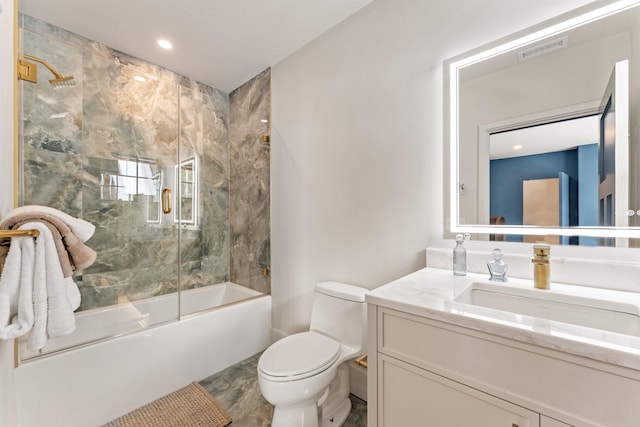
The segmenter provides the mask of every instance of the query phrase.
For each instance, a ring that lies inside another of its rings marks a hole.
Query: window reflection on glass
[[[154,173],[157,168],[157,164],[154,160],[134,158],[136,159],[117,159],[117,167],[114,163],[113,170],[101,171],[100,186],[100,195],[102,200],[110,200],[133,201],[135,195],[141,195],[156,196],[156,191],[154,180]]]
[[[176,213],[175,222],[179,222],[188,225],[197,225],[197,179],[198,175],[197,164],[197,158],[193,157],[182,162],[176,166],[176,184],[175,188],[178,190],[176,196],[176,206],[180,206]]]
[[[102,172],[100,182],[100,200],[118,200],[118,195],[124,192],[119,185],[118,175],[107,172]]]

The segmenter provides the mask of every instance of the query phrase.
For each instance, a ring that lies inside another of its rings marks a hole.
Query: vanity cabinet
[[[369,378],[368,427],[436,426],[441,427],[475,426],[480,427],[547,427],[588,426],[593,427],[640,426],[640,376],[638,371],[484,332],[480,330],[369,304]]]

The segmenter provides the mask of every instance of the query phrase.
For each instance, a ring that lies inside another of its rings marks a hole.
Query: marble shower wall
[[[265,293],[270,293],[271,288],[270,277],[270,148],[269,143],[262,140],[263,135],[269,135],[270,130],[271,94],[270,86],[271,78],[271,70],[267,69],[243,85],[231,92],[229,96],[230,110],[229,134],[230,138],[230,211],[231,233],[231,277],[232,281]]]
[[[20,15],[21,51],[45,59],[64,74],[73,74],[78,82],[76,86],[54,90],[48,84],[48,71],[39,65],[39,83],[21,82],[22,118],[21,141],[21,204],[37,204],[51,206],[96,224],[96,234],[87,244],[98,252],[97,262],[74,277],[82,292],[82,310],[176,292],[179,272],[183,289],[230,281],[232,264],[245,265],[244,261],[232,262],[230,212],[230,162],[240,174],[255,167],[255,161],[241,154],[230,161],[229,96],[225,93],[31,17]],[[159,213],[161,187],[172,187],[174,194],[174,215],[182,209],[183,218],[192,211],[196,215],[192,223],[180,225],[171,216]],[[254,247],[268,246],[268,239],[257,233],[260,243],[252,243],[253,226],[232,234],[251,250],[233,251],[235,256],[251,256]],[[265,213],[268,225],[268,174],[265,211],[262,192],[255,210]],[[179,163],[189,162],[191,175],[177,174]],[[240,285],[255,287],[248,276],[238,276]],[[254,201],[242,193],[236,199],[251,205]],[[263,250],[256,258],[268,265],[268,257]],[[187,192],[197,186],[197,198]],[[179,187],[186,191],[180,198],[176,193]],[[236,162],[253,162],[246,166]]]

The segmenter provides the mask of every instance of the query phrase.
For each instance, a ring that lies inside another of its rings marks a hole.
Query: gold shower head
[[[55,78],[48,81],[55,90],[62,87],[72,86],[76,84],[75,76],[65,76],[60,73],[47,62],[37,57],[25,54],[24,53],[23,57],[32,61],[38,62],[45,66],[50,71],[54,74]],[[20,58],[18,66],[18,78],[34,83],[37,83],[37,66],[33,63]]]
[[[72,76],[61,76],[54,79],[49,80],[50,85],[55,89],[56,89],[69,86],[73,86],[76,84],[76,80],[74,76],[70,75]]]

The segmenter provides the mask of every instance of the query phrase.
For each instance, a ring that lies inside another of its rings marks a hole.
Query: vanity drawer
[[[640,372],[542,347],[423,317],[379,307],[377,317],[377,333],[378,353],[384,354],[494,396],[575,426],[636,426],[640,417],[640,406],[636,404],[640,391]]]
[[[378,361],[379,368],[378,373],[379,382],[378,401],[380,427],[412,427],[417,425],[447,427],[471,426],[484,427],[540,427],[540,417],[538,413],[494,397],[414,366],[387,356],[382,355]],[[420,424],[415,423],[420,419]]]

